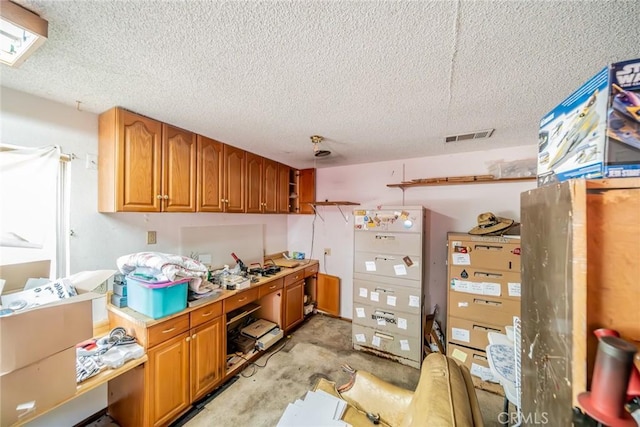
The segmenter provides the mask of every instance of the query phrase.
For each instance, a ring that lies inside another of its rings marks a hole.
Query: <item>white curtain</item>
[[[0,144],[0,265],[48,259],[55,265],[56,255],[56,234],[58,219],[58,199],[61,148],[54,146],[31,148]],[[52,271],[56,271],[53,264]]]

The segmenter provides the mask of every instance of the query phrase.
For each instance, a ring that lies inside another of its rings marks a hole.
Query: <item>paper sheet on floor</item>
[[[348,423],[340,420],[346,408],[346,402],[333,396],[321,391],[315,392],[310,390],[305,396],[304,400],[299,399],[294,403],[288,405],[280,420],[277,425],[279,427],[315,427],[319,426],[328,427],[351,427]]]

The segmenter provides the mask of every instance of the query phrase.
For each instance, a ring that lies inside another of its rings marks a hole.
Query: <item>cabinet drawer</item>
[[[475,295],[466,293],[451,291],[449,294],[449,316],[481,322],[485,322],[490,318],[492,324],[501,325],[509,325],[513,324],[513,316],[520,316],[520,301],[503,299],[495,297],[482,295]]]
[[[268,283],[264,284],[259,287],[259,296],[260,298],[275,291],[279,289],[282,289],[284,285],[284,278],[279,278]]]
[[[306,267],[305,266],[304,273],[304,278],[315,275],[318,272],[319,268],[319,264],[314,264],[314,265]]]
[[[449,343],[447,345],[447,355],[456,359],[463,364],[470,370],[471,374],[476,376],[485,381],[497,382],[492,373],[488,363],[486,353],[485,351],[473,349]]]
[[[505,325],[496,325],[484,322],[479,322],[466,319],[462,319],[454,317],[449,317],[447,323],[448,333],[446,335],[451,342],[465,346],[483,350],[489,345],[488,332],[494,332],[506,334]]]
[[[182,333],[188,330],[190,325],[189,314],[185,314],[152,326],[148,328],[148,347],[150,348]]]
[[[380,231],[369,231],[367,232],[356,232],[354,246],[356,251],[380,252],[381,253],[403,255],[401,256],[409,255],[420,256],[422,252],[422,233],[395,233]]]
[[[375,305],[362,304],[354,302],[353,315],[353,323],[369,327],[383,332],[403,334],[411,336],[421,336],[421,330],[422,320],[420,314],[414,314],[404,313],[388,307],[382,307]]]
[[[222,314],[222,302],[215,302],[217,303],[210,304],[193,311],[190,314],[190,325],[192,328],[215,318]]]
[[[354,323],[352,327],[352,335],[354,349],[367,351],[392,360],[404,360],[403,363],[414,367],[419,368],[421,363],[421,354],[422,350],[421,339],[417,337],[412,337],[384,332],[368,327],[360,325]]]
[[[356,252],[354,256],[354,273],[368,274],[372,277],[383,277],[404,279],[407,280],[420,281],[422,278],[423,269],[421,265],[422,261],[421,256],[408,255],[386,254],[375,252]]]
[[[245,290],[224,300],[224,310],[226,314],[233,310],[254,301],[258,299],[259,293],[259,288],[256,288]]]
[[[303,279],[304,277],[304,270],[301,270],[295,273],[292,273],[284,277],[284,287],[289,286]]]
[[[515,300],[520,301],[521,285],[521,276],[519,271],[515,272],[502,271],[472,266],[450,266],[450,283],[451,291],[469,293]]]
[[[497,270],[520,272],[521,256],[521,248],[519,240],[505,242],[503,241],[492,241],[460,240],[453,239],[449,243],[449,261],[450,265],[462,266],[466,265],[478,268],[485,268]]]
[[[386,283],[365,280],[354,278],[353,283],[354,293],[353,298],[354,304],[369,304],[382,308],[420,315],[421,313],[421,303],[420,288],[414,288]]]

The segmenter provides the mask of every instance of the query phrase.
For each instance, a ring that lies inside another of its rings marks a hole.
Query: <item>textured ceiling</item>
[[[15,0],[49,20],[49,40],[17,70],[1,66],[0,83],[5,86],[73,106],[80,100],[80,109],[98,113],[117,105],[297,167],[322,167],[536,144],[539,118],[608,63],[640,56],[640,1],[283,1],[61,1]],[[444,144],[445,135],[487,129],[497,129],[491,139]],[[328,158],[313,158],[312,134],[325,136],[320,148],[333,152]]]

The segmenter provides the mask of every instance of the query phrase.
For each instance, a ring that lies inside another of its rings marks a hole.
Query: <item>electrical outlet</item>
[[[157,242],[157,236],[156,231],[147,231],[147,244],[156,244]]]
[[[87,154],[86,157],[85,165],[86,169],[98,170],[97,169],[97,155],[93,154]]]
[[[324,251],[324,255],[331,255],[331,249],[329,248],[325,248]]]

